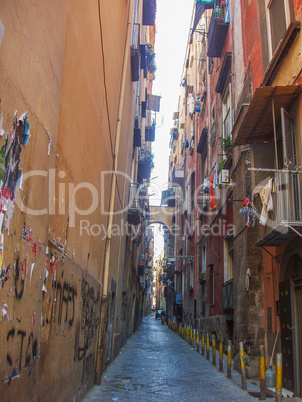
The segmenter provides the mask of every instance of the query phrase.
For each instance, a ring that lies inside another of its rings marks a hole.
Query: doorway
[[[283,373],[283,387],[295,393],[296,396],[301,396],[302,392],[302,313],[302,259],[298,254],[294,254],[288,260],[283,281],[279,283],[280,322],[282,357],[283,361],[282,365]]]

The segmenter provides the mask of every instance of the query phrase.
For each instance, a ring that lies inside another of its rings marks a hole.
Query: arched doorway
[[[281,272],[279,287],[280,319],[282,357],[283,359],[283,387],[295,393],[297,396],[302,394],[302,259],[300,255],[296,254],[291,254],[286,259],[286,263],[283,264],[283,272]]]

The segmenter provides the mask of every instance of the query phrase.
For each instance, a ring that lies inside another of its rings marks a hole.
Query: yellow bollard
[[[232,355],[232,351],[230,341],[228,342],[227,359],[227,378],[231,378],[231,371]]]
[[[216,340],[214,335],[212,335],[212,365],[216,366]]]
[[[200,350],[200,346],[199,333],[197,329],[196,339],[197,351],[199,354]]]
[[[206,357],[208,361],[209,359],[210,354],[209,339],[209,335],[207,332],[206,339]]]
[[[246,382],[245,365],[245,360],[244,353],[243,342],[239,342],[240,357],[241,369],[242,387],[243,390],[246,390]]]
[[[204,332],[202,332],[201,345],[202,343],[202,354],[204,357],[205,351],[205,341]]]
[[[282,400],[282,355],[281,353],[277,353],[276,356],[276,396],[275,398],[276,402],[281,402]]]
[[[223,372],[223,344],[222,340],[220,340],[219,345],[219,371]]]
[[[265,353],[264,346],[260,346],[260,398],[258,399],[263,400],[267,399],[266,398],[265,376]]]

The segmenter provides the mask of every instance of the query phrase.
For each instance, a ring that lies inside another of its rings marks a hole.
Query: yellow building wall
[[[0,400],[65,400],[83,395],[93,383],[97,340],[100,320],[100,302],[102,294],[103,268],[107,214],[100,213],[102,205],[107,212],[109,204],[110,179],[102,183],[101,171],[111,171],[126,34],[128,2],[99,0],[95,2],[71,1],[35,2],[31,0],[13,0],[0,3],[0,19],[4,29],[0,50],[0,95],[3,114],[3,128],[7,134],[11,130],[15,109],[19,118],[26,110],[31,130],[31,136],[27,145],[21,146],[20,168],[24,174],[33,171],[38,171],[24,181],[23,188],[17,191],[19,200],[7,231],[3,226],[2,248],[4,265],[1,270],[0,359]],[[130,175],[134,118],[134,92],[129,61],[125,96],[128,100],[123,117],[120,157],[118,167]],[[113,243],[112,254],[118,255],[118,247],[122,250],[118,260],[109,266],[117,282],[123,273],[117,268],[124,265],[124,238]],[[87,215],[74,214],[68,205],[72,197],[72,189],[83,185],[75,194],[74,208],[85,210],[91,206],[93,200],[97,202],[95,211]],[[121,181],[120,188],[123,202],[128,200],[128,185]],[[31,214],[27,208],[38,210],[47,209],[40,215]],[[81,230],[81,220],[86,220],[85,229]],[[4,134],[0,139],[0,147],[4,141]],[[117,224],[120,220],[124,214],[116,218]]]

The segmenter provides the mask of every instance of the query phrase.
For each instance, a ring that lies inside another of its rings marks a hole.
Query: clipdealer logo
[[[24,203],[24,192],[18,188],[16,192],[16,205],[25,213],[32,216],[54,215],[69,216],[69,228],[79,228],[80,235],[99,236],[104,240],[108,235],[109,230],[107,223],[100,223],[98,216],[118,215],[122,217],[117,224],[113,224],[110,229],[112,236],[122,236],[126,234],[137,237],[142,230],[141,225],[129,225],[124,216],[134,205],[140,214],[146,216],[145,203],[148,197],[146,194],[145,185],[140,185],[133,183],[130,176],[123,172],[101,171],[99,188],[88,182],[74,183],[66,182],[66,172],[55,169],[49,169],[48,171],[40,170],[33,170],[23,174],[22,179],[22,188],[26,185],[31,186],[30,180],[33,179],[39,184],[40,188],[48,192],[48,205],[43,208],[35,208],[28,202]],[[166,199],[162,199],[162,188],[151,181],[148,186],[151,193],[155,194],[158,207],[149,209],[148,216],[150,224],[155,223],[160,215],[172,216],[182,212],[182,202],[176,203],[174,208],[167,207],[170,196],[168,195]],[[113,173],[118,178],[120,185],[129,187],[129,192],[125,198],[125,206],[109,212],[110,184]],[[193,228],[185,221],[185,232],[197,230],[202,235],[225,235],[234,229],[234,225],[228,225],[225,220],[217,225],[197,225],[196,221]],[[202,185],[196,189],[195,196],[196,202],[194,206],[197,214],[215,215],[217,211],[205,211],[199,206],[204,199]],[[183,229],[180,225],[170,224],[170,233],[175,236],[181,234]],[[86,201],[90,204],[85,208],[80,208],[79,204],[80,192],[85,192]],[[176,183],[173,187],[178,189],[176,197],[180,200],[184,199],[183,189]],[[226,213],[225,209],[219,212]],[[83,218],[78,220],[77,216]]]

